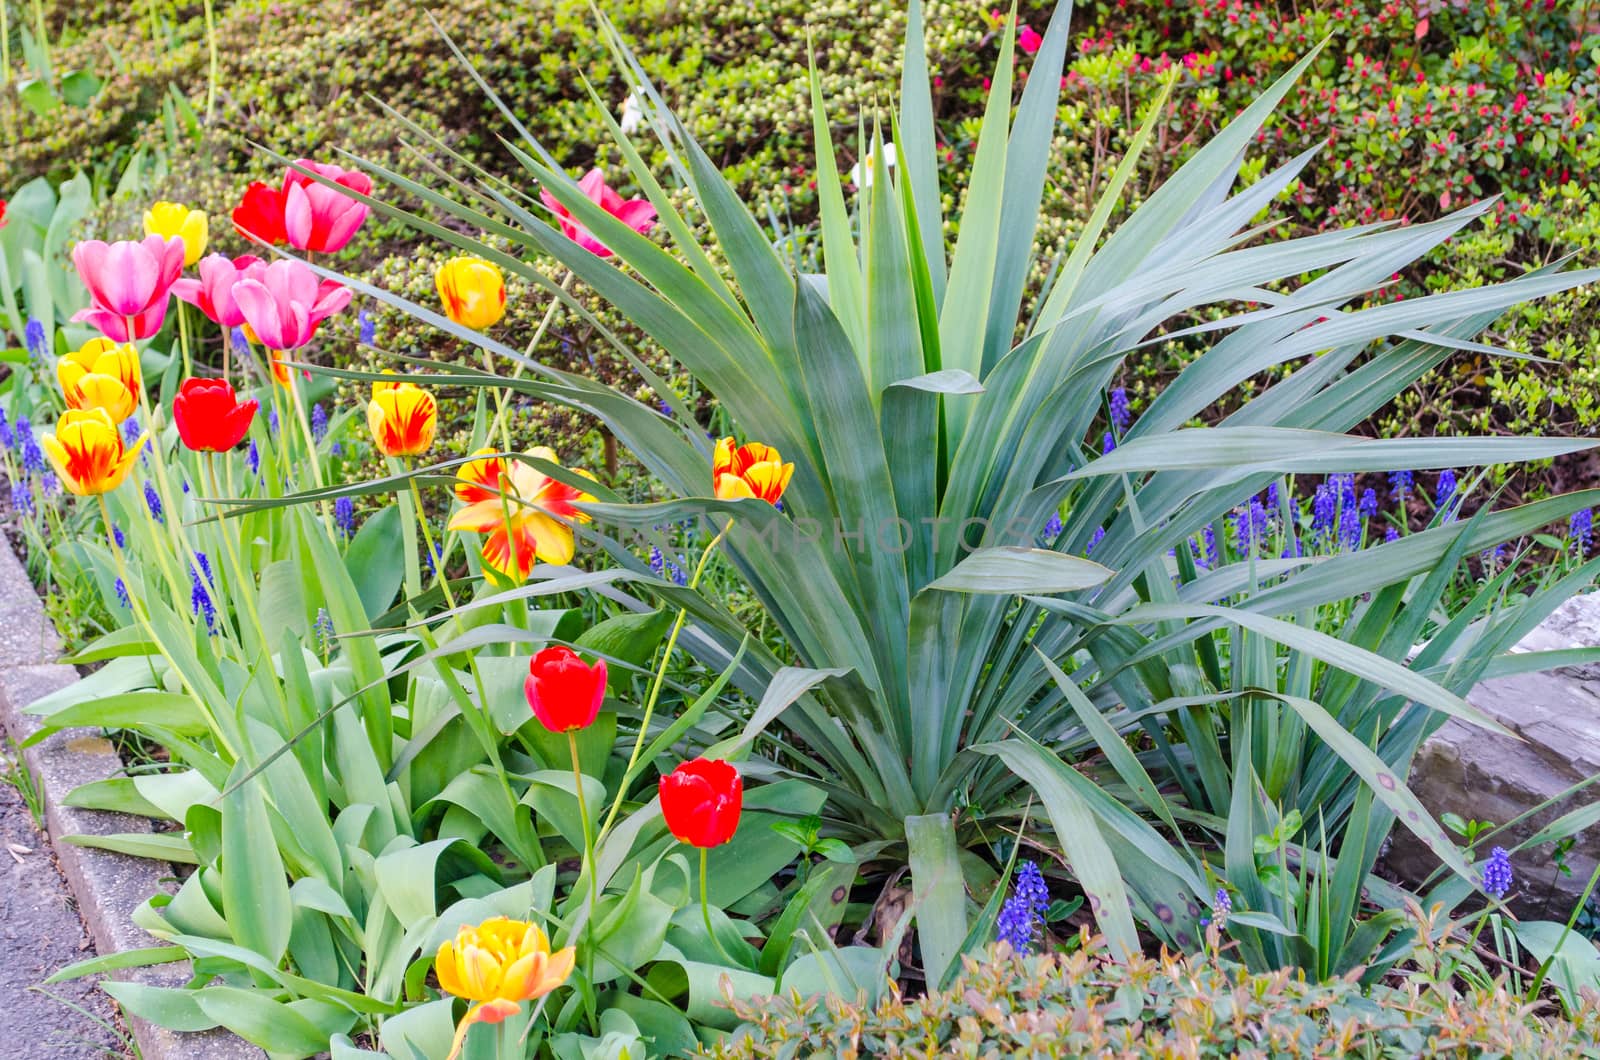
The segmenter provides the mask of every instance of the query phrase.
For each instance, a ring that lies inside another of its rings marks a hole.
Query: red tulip
[[[0,199],[0,228],[5,227],[6,219],[7,204],[6,200]]]
[[[284,215],[284,197],[282,191],[257,180],[248,186],[239,205],[232,213],[232,219],[236,229],[246,238],[271,245],[277,245],[286,242]]]
[[[286,172],[282,192],[284,228],[288,243],[299,249],[319,253],[333,253],[343,249],[368,216],[369,207],[303,173],[291,169]],[[372,188],[371,178],[357,170],[347,170],[336,165],[300,159],[294,164],[361,195],[370,195]]]
[[[258,407],[257,400],[239,401],[231,384],[227,380],[191,378],[184,381],[177,396],[173,399],[173,418],[181,440],[190,450],[219,452],[231,449],[238,444],[248,431]]]
[[[538,652],[530,662],[529,675],[525,682],[525,693],[534,716],[551,732],[562,733],[585,728],[594,722],[603,701],[607,684],[607,668],[604,660],[598,660],[591,668],[574,652],[563,646],[550,646]]]
[[[742,781],[735,767],[726,761],[698,758],[681,764],[670,774],[660,779],[659,792],[663,816],[671,833],[681,841],[702,849],[718,846],[729,841],[737,830],[742,804]]]

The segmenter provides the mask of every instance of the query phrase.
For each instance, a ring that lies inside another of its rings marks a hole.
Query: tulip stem
[[[222,538],[238,591],[244,598],[246,606],[260,640],[263,658],[271,655],[271,646],[255,600],[256,590],[254,580],[246,574],[231,532],[225,521],[225,513],[220,500],[222,494],[219,487],[215,466],[215,452],[205,451],[204,458],[208,481],[212,494],[217,498],[216,519],[219,534]]]
[[[575,784],[575,791],[579,809],[585,846],[584,859],[590,879],[591,905],[588,923],[592,924],[598,913],[599,889],[595,847],[592,826],[587,807],[575,729],[568,728],[567,734]]]
[[[548,329],[561,302],[559,297],[553,296],[551,303],[525,350],[525,356],[531,357],[535,348],[542,340]],[[495,421],[490,425],[488,436],[492,438],[494,434],[509,430],[505,423],[507,405],[501,403],[498,408]],[[519,361],[514,367],[511,377],[512,381],[520,380],[526,365]],[[567,291],[574,274],[568,269],[559,286],[560,290]]]
[[[603,840],[614,823],[630,784],[649,729],[649,725],[663,685],[668,664],[687,617],[688,609],[684,607],[679,609],[670,632],[661,661],[655,672],[635,742],[622,780],[600,835]],[[712,553],[734,524],[731,519],[702,552],[687,588],[692,591],[697,588]]]
[[[169,653],[154,629],[140,597],[136,594],[122,548],[117,544],[115,528],[104,494],[100,493],[96,497],[117,572],[137,624],[143,627],[157,651],[188,690],[192,699],[206,718],[215,739],[227,755],[237,762],[238,754],[231,746],[204,697],[195,690],[183,676],[183,671]]]
[[[219,324],[223,339],[223,359],[222,376],[225,381],[229,379],[231,369],[232,335],[231,329],[223,325]]]
[[[714,930],[710,914],[707,881],[708,848],[701,847],[699,865],[700,901],[705,928],[718,954],[730,965],[737,967],[742,966],[726,950]]]
[[[435,580],[440,586],[449,609],[455,611],[456,604],[442,565],[442,557],[434,545],[433,538],[426,519],[421,496],[414,477],[408,477],[408,485],[411,493],[416,515],[433,569]]]
[[[193,372],[189,332],[185,303],[179,299],[177,309],[177,316],[179,325],[180,341],[184,367],[184,375],[186,379],[193,376]]]
[[[213,118],[217,86],[219,62],[216,32],[212,0],[204,0],[203,7],[209,54],[208,87],[207,95],[206,116],[208,123]]]

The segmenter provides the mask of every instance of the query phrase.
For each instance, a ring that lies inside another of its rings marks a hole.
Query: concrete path
[[[82,979],[41,988],[40,983],[57,969],[95,955],[93,944],[56,864],[48,839],[36,826],[26,802],[13,783],[0,784],[0,924],[0,1042],[3,1055],[54,1060],[58,1058],[121,1058],[134,1056],[114,1004],[96,985],[98,978]]]

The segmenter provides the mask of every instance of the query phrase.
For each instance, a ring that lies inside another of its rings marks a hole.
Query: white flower
[[[640,127],[643,117],[643,112],[635,92],[630,91],[623,103],[619,120],[620,129],[626,135],[631,135]]]
[[[864,159],[853,166],[849,174],[850,182],[860,187],[871,187],[875,165],[875,158],[869,153]],[[897,162],[896,146],[891,142],[884,142],[883,147],[883,163],[886,170],[892,172]]]

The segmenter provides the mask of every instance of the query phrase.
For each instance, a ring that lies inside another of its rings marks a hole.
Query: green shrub
[[[731,1003],[744,1027],[700,1055],[718,1060],[796,1060],[813,1057],[1094,1057],[1561,1057],[1594,1056],[1600,1049],[1600,1005],[1592,995],[1570,1021],[1537,1013],[1503,989],[1458,988],[1420,973],[1365,994],[1346,978],[1315,984],[1287,971],[1253,975],[1213,952],[1120,962],[1110,959],[1101,939],[1072,952],[1018,958],[1000,943],[982,964],[969,958],[950,988],[910,1000],[896,994],[870,1006],[840,998],[779,997]]]

